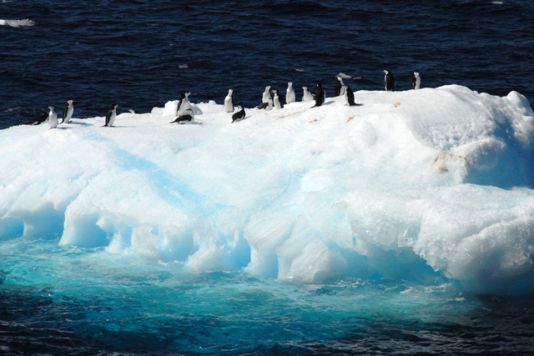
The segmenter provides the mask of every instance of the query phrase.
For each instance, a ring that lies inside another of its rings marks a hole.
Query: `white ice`
[[[194,123],[183,125],[168,124],[177,107],[175,101],[146,114],[120,113],[113,128],[102,127],[105,118],[73,119],[73,123],[50,130],[47,125],[14,127],[0,131],[0,239],[57,240],[60,245],[102,248],[112,254],[138,254],[159,262],[178,263],[193,271],[223,271],[242,270],[253,275],[316,282],[348,277],[424,279],[440,274],[458,282],[465,290],[486,293],[521,294],[534,291],[534,189],[534,163],[533,159],[534,115],[527,99],[516,91],[500,98],[455,85],[404,92],[356,91],[354,100],[364,106],[346,107],[343,98],[327,99],[324,106],[311,109],[312,103],[292,103],[277,111],[247,110],[247,120],[231,124],[231,115],[215,102],[197,104],[202,114],[196,115]]]

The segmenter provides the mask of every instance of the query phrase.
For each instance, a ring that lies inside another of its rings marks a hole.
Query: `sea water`
[[[242,273],[186,273],[177,264],[158,264],[134,257],[117,257],[93,250],[59,248],[54,244],[31,244],[11,242],[2,244],[1,330],[0,343],[4,352],[42,352],[69,353],[96,352],[279,353],[346,352],[350,353],[479,352],[532,352],[533,305],[529,300],[488,297],[465,296],[451,283],[439,278],[424,284],[402,281],[352,279],[323,284],[303,284],[264,278],[255,278]]]

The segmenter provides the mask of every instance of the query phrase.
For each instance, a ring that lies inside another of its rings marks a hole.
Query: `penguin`
[[[193,108],[188,98],[189,97],[191,93],[189,92],[181,92],[179,102],[177,106],[176,115],[177,117],[185,114],[189,114],[193,117]]]
[[[116,118],[117,112],[116,114],[116,110],[118,106],[117,104],[113,104],[106,114],[105,125],[103,126],[108,127],[112,127]]]
[[[341,77],[340,76],[336,76],[336,83],[335,96],[340,96],[345,95],[345,90],[346,88],[344,83]]]
[[[225,110],[227,113],[231,113],[234,111],[233,98],[233,90],[229,88],[228,93],[224,100],[224,104]]]
[[[180,98],[178,103],[177,106],[176,113],[177,115],[180,110],[182,103],[185,98],[185,92],[181,92],[180,94]]]
[[[311,93],[306,86],[304,86],[302,87],[303,91],[302,102],[309,101],[313,101],[314,99],[313,95]]]
[[[241,109],[242,110],[238,111],[232,115],[232,123],[238,121],[245,119],[246,115],[244,107],[241,103],[237,106],[241,108]]]
[[[288,86],[286,92],[286,103],[288,104],[292,103],[296,101],[295,92],[293,88],[293,84],[292,82],[288,82]]]
[[[314,96],[315,102],[315,103],[314,107],[318,107],[322,105],[324,103],[325,99],[325,93],[321,83],[319,80],[316,85],[316,91]]]
[[[31,123],[31,125],[38,125],[47,120],[49,115],[48,111],[41,110],[40,114],[34,117],[34,118]]]
[[[63,111],[63,116],[61,120],[61,123],[64,124],[68,124],[70,123],[70,119],[72,119],[72,114],[74,111],[74,107],[72,104],[73,101],[71,100],[67,100],[67,104],[65,107],[65,111]]]
[[[262,95],[262,103],[258,108],[262,109],[271,110],[273,106],[273,101],[271,96],[270,91],[271,86],[267,85],[269,86],[266,86],[264,91]]]
[[[190,92],[185,92],[184,95],[184,97],[178,111],[187,112],[191,112],[189,113],[193,114],[193,109],[192,105],[189,100]]]
[[[413,72],[412,81],[412,89],[416,89],[414,90],[420,89],[421,85],[421,77],[419,73],[420,72]]]
[[[192,114],[190,114],[184,113],[179,116],[174,120],[170,123],[182,123],[189,122],[193,120],[193,118]]]
[[[351,87],[346,85],[344,86],[346,101],[347,99],[347,104],[350,106],[359,106],[363,104],[359,104],[355,103],[354,98],[354,93],[351,88]]]
[[[193,108],[188,98],[191,92],[182,92],[180,100],[178,104],[176,115],[176,119],[171,122],[172,123],[188,122],[193,120],[194,118]]]
[[[57,115],[54,110],[54,108],[53,106],[49,106],[49,115],[48,113],[49,128],[52,129],[57,128],[58,124]]]
[[[391,71],[387,70],[384,70],[385,75],[384,78],[385,90],[388,91],[394,91],[395,89],[395,82],[394,77]]]
[[[283,101],[283,97],[281,97],[279,90],[275,89],[277,90],[273,90],[274,98],[273,96],[274,107],[277,109],[282,109],[284,105]]]

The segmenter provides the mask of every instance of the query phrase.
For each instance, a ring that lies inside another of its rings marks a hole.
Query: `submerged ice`
[[[59,244],[104,249],[111,254],[134,254],[158,261],[178,263],[194,271],[243,271],[257,276],[318,282],[342,278],[388,278],[427,281],[441,275],[457,282],[466,290],[483,293],[525,294],[534,291],[534,171],[533,162],[534,114],[526,98],[515,91],[502,98],[455,86],[400,92],[357,91],[354,99],[364,106],[348,108],[342,98],[328,98],[323,107],[311,109],[311,103],[292,103],[277,111],[247,110],[247,119],[234,125],[221,104],[198,103],[194,124],[170,125],[175,101],[146,114],[118,114],[114,128],[102,127],[104,118],[78,119],[53,131],[46,125],[13,127],[0,132],[0,239],[57,240]]]

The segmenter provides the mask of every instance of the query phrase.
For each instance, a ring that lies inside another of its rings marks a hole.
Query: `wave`
[[[0,26],[7,26],[15,28],[22,27],[30,27],[35,25],[34,21],[29,19],[9,20],[4,19],[0,19]]]

